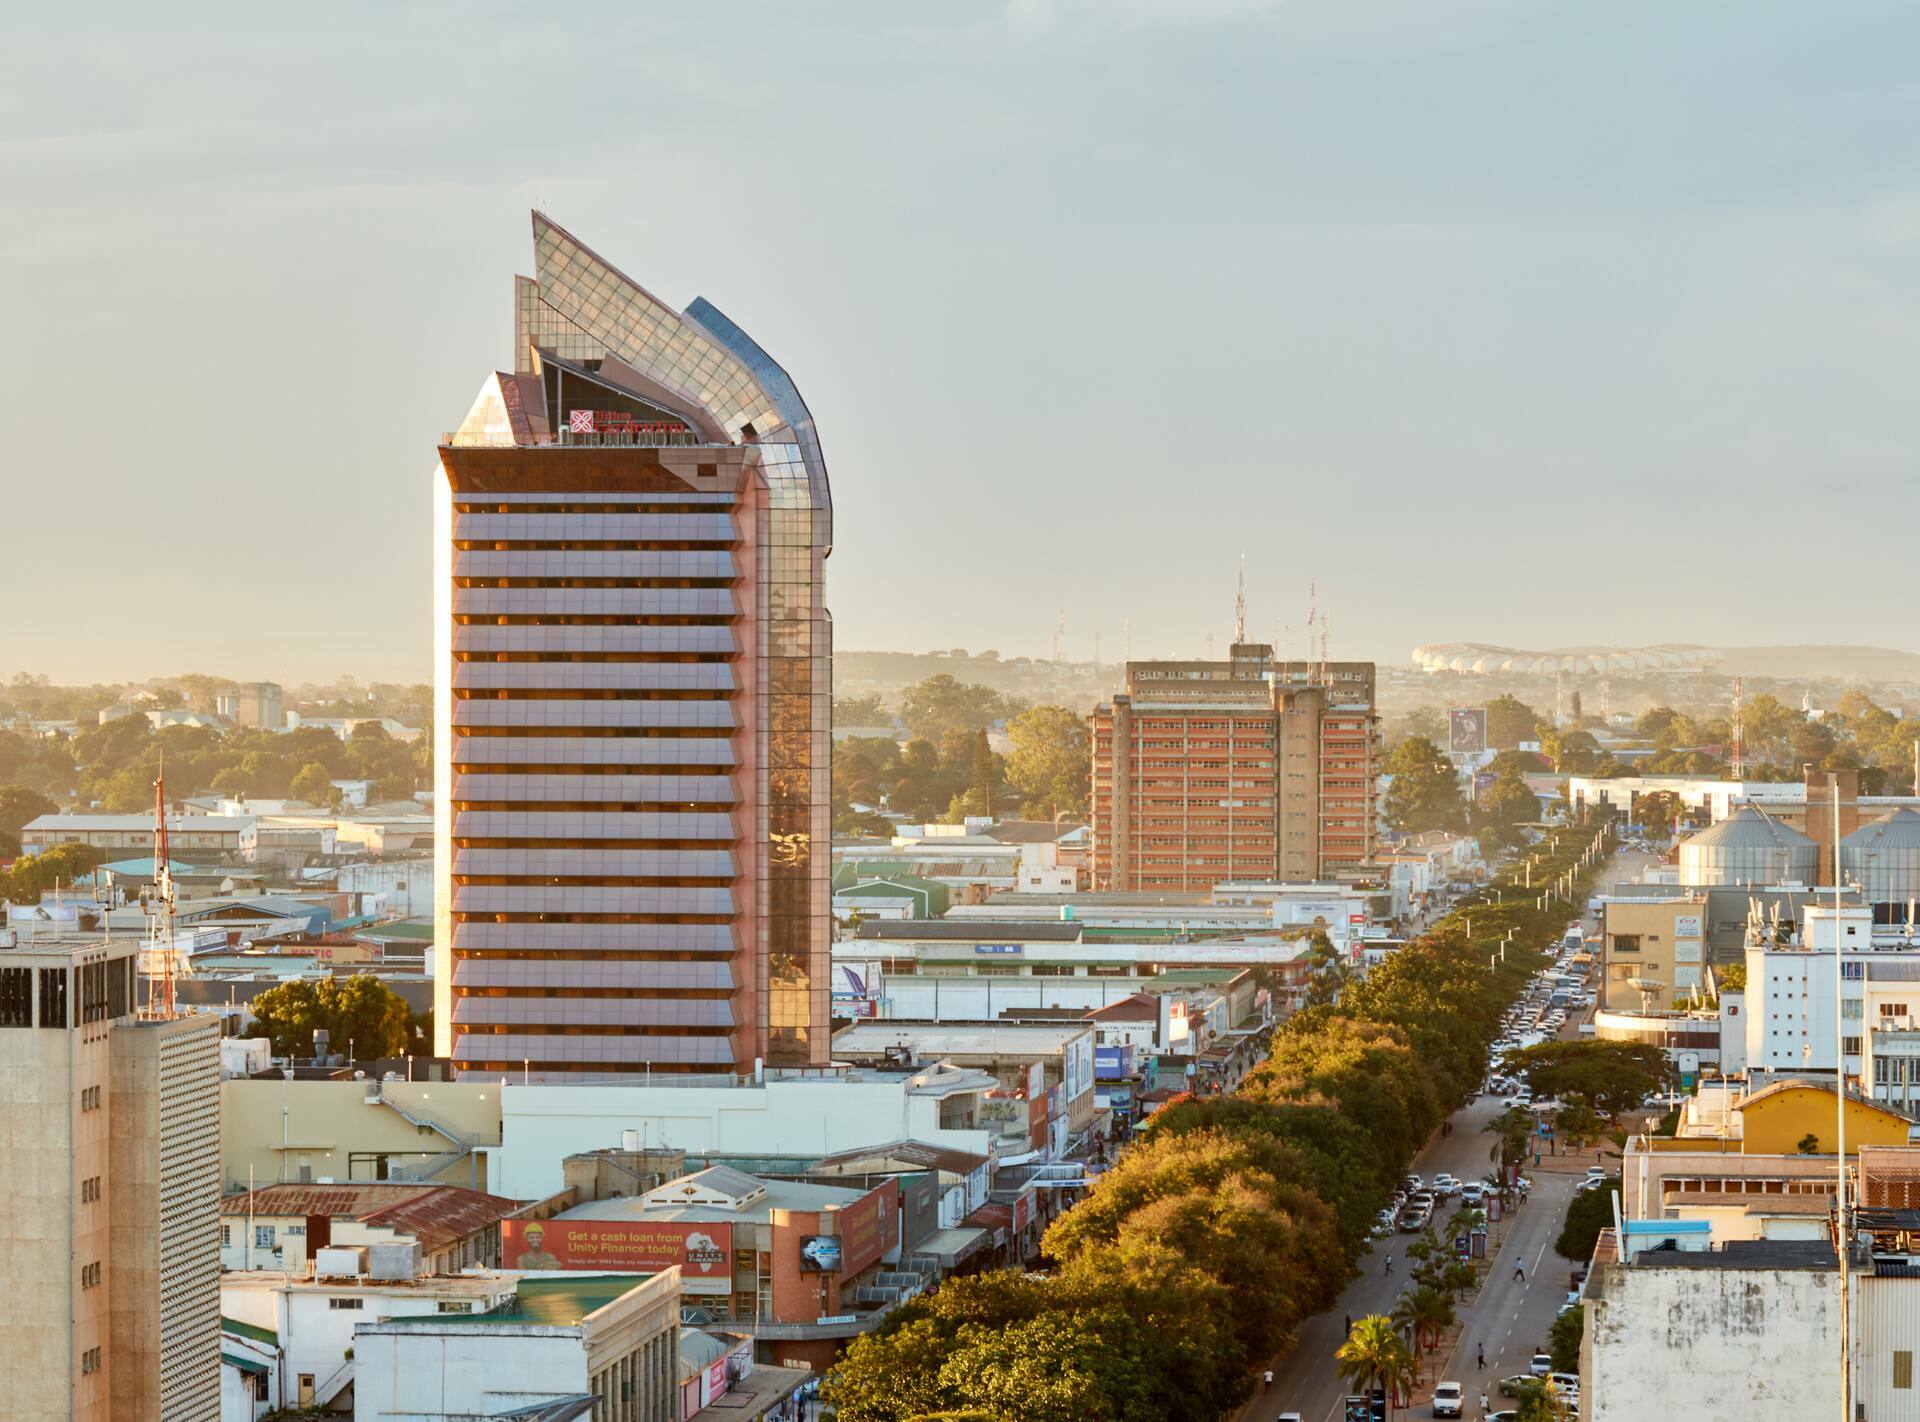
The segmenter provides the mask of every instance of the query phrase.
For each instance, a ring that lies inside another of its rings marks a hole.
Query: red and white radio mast
[[[174,935],[175,889],[171,876],[164,784],[164,763],[155,783],[155,816],[153,834],[153,897],[149,902],[148,985],[147,1018],[170,1019],[178,1016],[176,997],[176,953]]]

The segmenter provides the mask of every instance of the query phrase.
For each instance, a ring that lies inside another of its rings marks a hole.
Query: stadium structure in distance
[[[1463,642],[1425,645],[1413,649],[1412,658],[1417,669],[1430,673],[1493,674],[1599,674],[1641,671],[1693,671],[1710,669],[1720,661],[1720,653],[1714,648],[1689,644],[1667,644],[1630,648],[1592,646],[1534,651]]]

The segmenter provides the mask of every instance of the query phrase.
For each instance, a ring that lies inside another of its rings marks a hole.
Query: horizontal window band
[[[730,766],[680,762],[535,764],[527,763],[480,763],[456,762],[453,767],[456,774],[517,775],[622,776],[647,775],[700,776],[723,776],[731,774],[734,768]]]
[[[721,801],[695,803],[687,802],[565,802],[528,800],[524,801],[465,801],[452,803],[455,813],[586,813],[599,814],[622,813],[705,813],[719,815],[729,815],[737,802]]]
[[[455,511],[464,514],[501,515],[536,514],[604,514],[627,515],[706,514],[730,511],[737,506],[733,501],[707,503],[489,503],[455,502]]]
[[[580,665],[621,664],[728,664],[737,659],[739,653],[716,651],[698,652],[676,651],[620,652],[584,651],[470,651],[454,652],[454,661],[467,664],[526,663]]]
[[[649,1024],[638,1026],[631,1024],[579,1024],[534,1021],[504,1024],[463,1022],[454,1024],[455,1033],[467,1036],[522,1036],[526,1035],[584,1037],[645,1035],[651,1037],[696,1038],[729,1038],[737,1028],[730,1026],[710,1026],[696,1027]]]
[[[731,550],[739,540],[672,540],[570,541],[494,539],[456,539],[453,544],[457,550],[465,552],[518,551],[602,551],[627,552],[703,551],[719,552]]]
[[[729,1063],[673,1063],[651,1064],[595,1061],[528,1061],[478,1060],[456,1057],[453,1062],[455,1071],[505,1075],[529,1070],[557,1074],[585,1074],[630,1076],[640,1080],[643,1076],[662,1077],[681,1075],[723,1075],[735,1070]]]
[[[717,727],[634,727],[622,726],[600,727],[549,727],[516,725],[506,726],[463,725],[453,728],[456,738],[493,738],[502,737],[570,739],[729,739],[739,728]]]
[[[623,965],[637,961],[648,963],[694,963],[703,964],[730,963],[742,950],[735,948],[712,952],[685,950],[647,950],[625,951],[590,949],[502,949],[497,950],[456,948],[453,955],[456,962],[597,962]]]
[[[572,590],[585,589],[729,589],[739,580],[734,578],[604,577],[575,577],[567,578],[458,576],[453,579],[454,587],[465,590],[516,589]]]
[[[566,988],[508,987],[465,988],[457,986],[452,990],[455,999],[496,1000],[551,1000],[555,1001],[630,1000],[666,999],[684,1001],[729,1001],[736,996],[737,989],[657,987],[633,988]]]
[[[571,914],[549,913],[472,913],[453,911],[452,918],[456,924],[487,925],[511,924],[636,925],[683,924],[721,926],[731,926],[736,920],[737,915],[665,914]]]
[[[558,876],[456,875],[452,879],[456,887],[608,887],[631,888],[731,888],[739,878],[668,876],[643,876],[621,877],[597,876]]]
[[[737,614],[563,614],[541,613],[501,614],[459,613],[454,616],[455,625],[475,627],[500,626],[530,626],[553,627],[575,626],[656,627],[697,626],[730,626],[742,620]]]
[[[672,850],[711,851],[736,843],[731,839],[641,839],[531,838],[511,839],[492,837],[460,837],[453,840],[455,849],[576,849],[607,850]]]
[[[563,701],[569,700],[696,701],[728,701],[736,695],[736,691],[715,689],[579,688],[529,687],[525,688],[454,688],[453,695],[459,701],[528,700]]]

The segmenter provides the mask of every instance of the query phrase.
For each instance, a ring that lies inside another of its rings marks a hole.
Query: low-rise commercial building
[[[510,1268],[546,1269],[674,1267],[684,1310],[779,1345],[780,1354],[828,1364],[849,1337],[872,1328],[888,1306],[923,1286],[932,1271],[914,1275],[903,1290],[901,1251],[898,1181],[888,1176],[867,1190],[758,1176],[717,1165],[665,1183],[639,1195],[584,1203],[543,1222],[508,1221],[503,1248]]]
[[[1030,1102],[1057,1087],[1057,1098],[1047,1116],[1062,1120],[1069,1136],[1086,1131],[1093,1118],[1093,1029],[1079,1022],[1058,1025],[932,1024],[869,1021],[856,1023],[834,1034],[833,1048],[836,1059],[874,1066],[896,1061],[937,1062],[991,1074],[1005,1091],[1019,1093]]]
[[[48,814],[32,819],[19,833],[24,853],[37,853],[60,844],[73,843],[104,850],[151,852],[154,834],[153,814]],[[244,863],[252,860],[257,843],[257,820],[251,816],[188,815],[169,813],[166,819],[170,850],[192,860],[225,858]]]
[[[318,1250],[338,1246],[405,1244],[419,1248],[423,1273],[455,1273],[470,1267],[499,1267],[501,1221],[520,1212],[523,1203],[452,1185],[360,1182],[305,1185],[273,1184],[221,1199],[221,1267],[228,1269],[279,1269],[298,1272],[307,1267]]]
[[[289,1080],[277,1076],[265,1079],[231,1079],[220,1084],[221,1175],[228,1193],[270,1183],[371,1182],[394,1180],[436,1181],[476,1189],[490,1189],[488,1158],[501,1144],[502,1089],[498,1082]],[[557,1158],[551,1187],[515,1198],[537,1199],[560,1188]]]
[[[634,1085],[557,1086],[508,1084],[502,1087],[502,1144],[486,1154],[492,1169],[488,1189],[514,1198],[539,1199],[564,1187],[562,1163],[567,1156],[614,1146],[679,1148],[691,1156],[792,1157],[814,1159],[822,1154],[865,1147],[883,1139],[911,1139],[988,1155],[999,1133],[985,1120],[985,1102],[1001,1084],[989,1073],[936,1062],[916,1068],[840,1070],[824,1075],[766,1073],[759,1079],[673,1079]]]

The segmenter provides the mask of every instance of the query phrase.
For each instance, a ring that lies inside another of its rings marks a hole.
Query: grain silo
[[[1679,883],[1686,887],[1765,886],[1795,883],[1812,885],[1816,880],[1819,860],[1818,846],[1809,837],[1771,817],[1754,805],[1746,805],[1724,820],[1683,841],[1678,848]]]
[[[1899,905],[1895,919],[1905,918],[1907,902],[1920,899],[1920,815],[1910,809],[1901,808],[1863,825],[1840,842],[1840,861],[1843,880],[1858,885],[1868,903]]]

